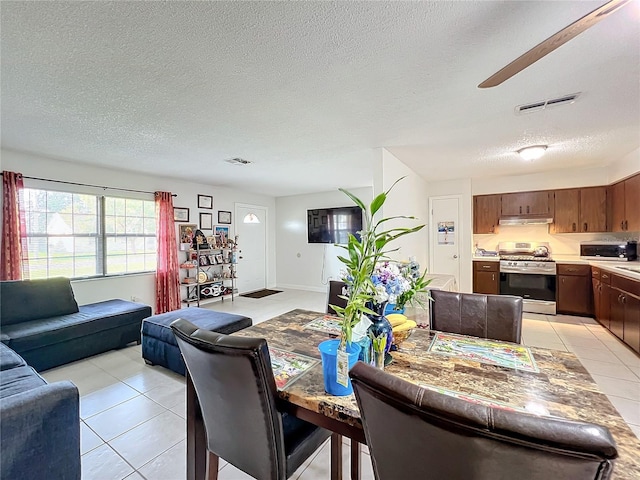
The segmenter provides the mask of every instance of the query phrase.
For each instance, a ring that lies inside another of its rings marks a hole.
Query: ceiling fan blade
[[[551,52],[630,2],[632,0],[612,0],[589,13],[545,40],[513,61],[477,86],[479,88],[488,88],[497,86],[526,68]]]

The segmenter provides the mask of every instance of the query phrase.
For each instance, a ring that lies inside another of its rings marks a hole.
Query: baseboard
[[[302,285],[288,284],[278,284],[278,288],[282,288],[300,290],[310,291],[322,293],[327,293],[328,291],[328,286],[326,287],[318,287]]]

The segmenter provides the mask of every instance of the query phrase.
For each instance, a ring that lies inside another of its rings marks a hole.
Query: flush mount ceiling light
[[[539,158],[543,156],[547,148],[547,145],[536,145],[534,146],[526,147],[516,151],[524,160],[531,161]]]

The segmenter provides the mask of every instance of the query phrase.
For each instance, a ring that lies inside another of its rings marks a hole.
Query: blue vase
[[[353,393],[353,389],[350,378],[346,387],[337,382],[337,353],[340,343],[340,339],[332,339],[321,342],[318,346],[322,360],[323,376],[325,391],[330,394],[336,396],[345,396]],[[348,356],[348,364],[350,370],[358,360],[360,351],[360,347],[357,343],[353,342],[347,345],[346,349]]]
[[[387,334],[387,340],[385,348],[385,353],[386,355],[389,351],[393,342],[393,336],[391,323],[387,319],[385,316],[385,309],[387,305],[387,301],[381,304],[366,303],[366,307],[376,312],[374,315],[367,315],[372,322],[372,324],[368,330],[373,336],[378,337],[383,334]]]
[[[396,309],[396,304],[387,303],[384,313],[385,316],[391,314],[404,314],[405,310],[405,308]]]

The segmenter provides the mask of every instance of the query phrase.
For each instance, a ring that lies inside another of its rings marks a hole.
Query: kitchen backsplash
[[[486,250],[496,250],[499,242],[508,241],[518,241],[549,242],[552,254],[561,255],[579,255],[581,242],[589,241],[614,240],[638,240],[640,233],[636,232],[612,233],[597,233],[559,234],[551,235],[548,231],[548,225],[528,225],[506,226],[502,225],[498,234],[492,235],[473,235],[474,240],[473,244]]]

